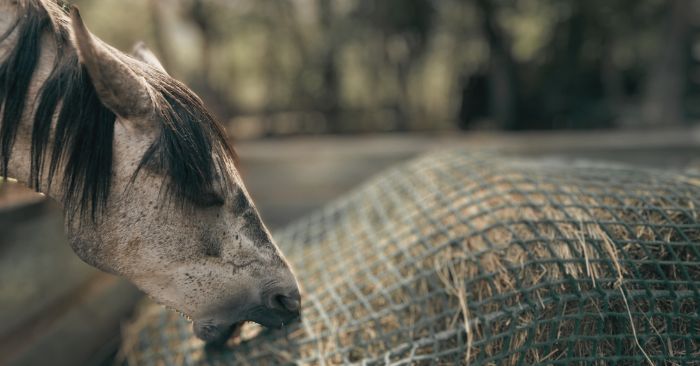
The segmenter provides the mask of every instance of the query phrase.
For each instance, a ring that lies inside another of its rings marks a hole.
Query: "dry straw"
[[[245,336],[224,351],[208,351],[194,338],[186,321],[149,303],[125,333],[123,356],[133,365],[188,364],[445,364],[489,365],[570,364],[700,364],[700,292],[700,227],[697,208],[700,190],[697,180],[681,174],[599,164],[525,160],[446,151],[430,155],[384,173],[343,198],[292,225],[277,235],[277,240],[294,266],[304,289],[303,322],[285,330]]]

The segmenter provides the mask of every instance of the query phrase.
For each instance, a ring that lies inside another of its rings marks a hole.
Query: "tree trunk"
[[[659,41],[660,46],[657,59],[650,67],[650,73],[645,88],[642,108],[644,123],[648,126],[660,126],[679,125],[683,123],[684,119],[683,99],[687,64],[687,39],[690,23],[689,14],[691,10],[690,0],[675,0],[669,1],[670,7],[663,33]]]
[[[170,74],[174,71],[170,69],[171,65],[171,54],[169,46],[170,46],[169,41],[167,40],[165,27],[163,23],[164,19],[161,0],[149,0],[149,6],[153,30],[153,34],[155,43],[155,47],[158,53],[158,59],[164,67]]]
[[[201,0],[193,0],[187,14],[189,20],[197,29],[200,34],[201,40],[201,47],[199,51],[201,56],[200,75],[199,81],[193,82],[193,86],[206,103],[213,115],[226,124],[236,113],[236,108],[227,97],[225,93],[213,86],[210,76],[210,71],[212,67],[212,44],[214,35],[210,20],[205,7],[205,3]]]
[[[321,29],[325,36],[321,52],[321,73],[323,85],[321,99],[322,113],[324,117],[326,126],[328,132],[335,133],[342,132],[343,128],[339,119],[340,110],[339,101],[339,80],[336,62],[336,50],[333,29],[332,30],[333,14],[333,0],[317,0],[318,13]]]
[[[489,106],[490,114],[496,121],[499,127],[506,129],[518,129],[517,114],[518,104],[516,67],[502,29],[497,23],[495,16],[496,10],[491,0],[475,0],[476,5],[481,14],[482,24],[482,30],[488,42],[490,49],[489,82],[490,86]]]

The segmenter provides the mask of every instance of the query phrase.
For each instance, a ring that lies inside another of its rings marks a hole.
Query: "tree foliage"
[[[171,73],[194,87],[221,118],[226,119],[237,134],[255,136],[276,134],[474,128],[530,129],[619,127],[687,124],[698,113],[691,103],[700,90],[693,82],[699,55],[693,53],[697,16],[691,0],[389,0],[159,0],[87,1],[79,1],[86,10],[91,27],[102,37],[126,50],[133,41],[145,38],[163,58]]]

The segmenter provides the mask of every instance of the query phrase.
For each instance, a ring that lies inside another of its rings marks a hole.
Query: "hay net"
[[[700,226],[698,219],[700,179],[679,173],[596,163],[530,160],[453,151],[434,153],[389,170],[339,200],[285,228],[275,238],[291,262],[304,289],[303,321],[282,331],[270,331],[222,351],[210,352],[195,338],[187,321],[155,305],[146,305],[128,331],[123,350],[126,360],[133,365],[178,364],[468,364],[472,365],[587,364],[700,364]]]

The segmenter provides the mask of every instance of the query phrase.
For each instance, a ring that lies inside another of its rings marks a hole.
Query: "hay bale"
[[[278,233],[276,239],[295,267],[304,291],[303,322],[285,329],[248,337],[228,350],[208,352],[192,334],[188,323],[173,313],[147,303],[128,331],[123,350],[126,360],[135,365],[197,363],[232,364],[330,364],[353,363],[511,365],[540,363],[553,364],[700,364],[700,292],[700,226],[698,219],[700,180],[690,175],[599,164],[525,160],[445,151],[427,156],[382,174],[351,193]]]

